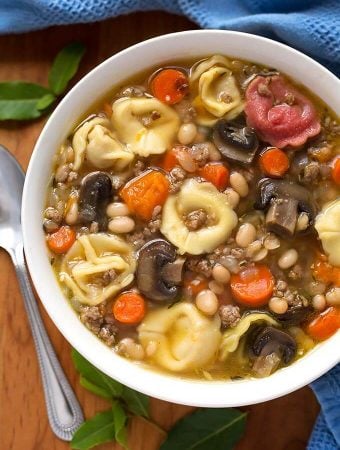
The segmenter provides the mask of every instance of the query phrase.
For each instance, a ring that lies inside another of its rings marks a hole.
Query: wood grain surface
[[[33,344],[15,274],[9,258],[5,252],[0,250],[0,450],[65,450],[70,448],[68,444],[57,439],[50,430],[46,414],[40,376]],[[19,79],[46,84],[48,70],[57,51],[70,41],[80,40],[86,44],[88,50],[80,69],[78,79],[103,60],[122,49],[153,36],[171,32],[196,28],[196,25],[183,18],[162,13],[139,13],[95,24],[53,28],[28,34],[0,37],[0,81]],[[309,387],[279,399],[245,408],[249,413],[246,433],[236,450],[305,450],[319,407]],[[71,362],[69,345],[41,308],[44,321],[57,353],[83,407],[86,418],[107,407],[106,402],[89,393],[80,387],[78,377]],[[23,168],[27,167],[32,150],[44,123],[43,119],[35,122],[0,124],[0,143],[4,145],[16,156]],[[161,432],[137,418],[130,426],[129,442],[131,450],[157,450],[163,438]],[[177,419],[189,412],[192,408],[167,403],[153,399],[152,404],[152,417],[167,430]],[[119,449],[119,445],[105,444],[98,448],[102,450]],[[94,93],[89,92],[89,103],[93,100]]]

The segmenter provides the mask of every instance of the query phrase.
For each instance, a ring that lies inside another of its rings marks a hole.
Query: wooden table
[[[0,250],[0,448],[4,450],[64,450],[70,448],[68,444],[59,440],[52,434],[47,419],[39,371],[34,348],[15,274],[9,258],[6,253]],[[139,13],[95,24],[55,28],[23,35],[0,37],[0,81],[19,79],[46,84],[48,70],[57,51],[70,41],[79,40],[85,43],[88,49],[77,78],[82,76],[99,63],[118,51],[135,43],[160,34],[196,28],[194,24],[183,18],[162,13]],[[239,450],[304,450],[319,408],[310,388],[305,388],[285,397],[269,402],[245,408],[249,413],[246,435],[236,448]],[[86,418],[107,407],[106,402],[82,389],[70,358],[70,347],[43,310],[43,318],[58,355],[83,407]],[[44,124],[44,119],[35,122],[21,123],[0,123],[0,143],[8,147],[25,169],[37,138]],[[131,450],[157,450],[163,437],[157,430],[137,418],[132,424],[129,435]],[[152,414],[154,419],[167,429],[180,417],[193,409],[152,399]],[[118,449],[119,445],[105,444],[100,449]],[[95,94],[89,93],[90,103]]]

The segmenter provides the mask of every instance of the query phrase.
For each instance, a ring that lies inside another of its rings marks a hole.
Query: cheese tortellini
[[[269,314],[261,312],[255,312],[244,315],[239,322],[234,328],[230,328],[223,332],[222,339],[219,350],[220,352],[219,357],[220,361],[224,361],[228,358],[229,354],[236,351],[242,338],[247,332],[251,326],[256,323],[260,324],[264,322],[269,325],[278,326],[278,324]]]
[[[162,234],[173,244],[177,247],[180,254],[189,253],[195,255],[213,251],[219,245],[227,240],[237,223],[237,216],[228,203],[227,196],[217,190],[215,186],[208,182],[200,182],[194,179],[188,179],[183,184],[178,194],[169,196],[163,207],[161,230]],[[200,209],[205,210],[211,223],[195,231],[190,231],[184,223],[184,217],[191,212]]]
[[[66,254],[61,265],[60,276],[60,281],[66,285],[72,292],[73,296],[81,303],[89,305],[97,305],[115,294],[123,288],[131,283],[134,277],[135,263],[132,252],[132,248],[123,240],[117,236],[104,233],[81,235]],[[104,282],[103,275],[110,271],[114,271],[115,277],[108,283]]]
[[[72,145],[75,153],[73,166],[73,170],[77,171],[81,166],[85,158],[95,167],[101,169],[106,169],[111,168],[117,171],[122,171],[131,163],[134,158],[134,154],[125,147],[117,138],[114,133],[109,129],[111,125],[109,120],[103,117],[97,116],[82,124],[76,131],[73,136]]]
[[[218,315],[213,318],[209,318],[203,315],[193,304],[180,302],[170,308],[166,307],[149,312],[143,322],[139,327],[139,339],[144,348],[152,341],[157,343],[157,349],[151,358],[160,366],[174,372],[181,372],[193,370],[201,368],[210,363],[215,357],[221,340],[220,323],[220,319]]]
[[[323,248],[329,256],[329,261],[332,265],[340,267],[340,200],[337,200],[325,206],[323,210],[317,217],[315,223],[315,227],[321,240]]]
[[[194,66],[190,77],[190,81],[192,89],[197,91],[197,95],[193,101],[197,114],[196,119],[199,124],[209,126],[213,125],[219,118],[224,117],[229,120],[234,118],[242,112],[244,105],[240,92],[237,86],[236,81],[230,69],[231,65],[228,59],[220,55],[216,55]]]
[[[180,120],[178,115],[175,110],[155,98],[141,97],[124,97],[114,102],[112,107],[113,111],[112,118],[112,122],[116,130],[119,137],[128,147],[134,153],[144,157],[154,154],[160,154],[166,151],[173,141],[178,131],[180,124]]]

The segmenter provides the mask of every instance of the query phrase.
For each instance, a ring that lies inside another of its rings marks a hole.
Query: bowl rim
[[[193,406],[210,407],[242,406],[270,400],[292,392],[310,383],[340,362],[340,355],[338,351],[340,343],[340,332],[316,347],[306,355],[289,366],[278,371],[269,377],[262,379],[257,379],[205,381],[189,379],[179,375],[166,374],[145,368],[141,365],[127,360],[115,354],[83,325],[72,310],[73,315],[79,323],[79,328],[64,307],[60,307],[51,297],[64,301],[71,311],[70,306],[63,296],[56,280],[53,286],[46,286],[45,275],[50,282],[52,269],[48,267],[45,243],[39,242],[38,234],[33,232],[31,224],[33,221],[35,208],[31,206],[31,190],[38,193],[39,183],[35,177],[36,167],[39,167],[39,158],[48,139],[49,134],[53,134],[54,122],[65,111],[69,109],[69,103],[86,84],[100,75],[102,71],[114,61],[136,51],[141,51],[145,48],[156,43],[167,43],[171,46],[171,41],[186,36],[195,40],[204,36],[223,37],[227,36],[237,39],[251,39],[292,55],[312,66],[330,83],[340,86],[338,78],[313,59],[286,45],[264,37],[242,32],[222,30],[191,30],[158,36],[136,44],[115,54],[94,68],[77,83],[66,95],[48,119],[37,141],[29,163],[23,192],[22,213],[22,224],[25,253],[27,262],[34,285],[45,309],[56,326],[70,344],[96,367],[109,376],[136,390],[161,400]],[[314,354],[320,354],[320,347],[326,355],[316,360]],[[43,254],[41,244],[44,244],[45,254]],[[38,253],[34,244],[38,244]],[[108,363],[106,358],[113,358]],[[71,326],[76,328],[76,334]]]

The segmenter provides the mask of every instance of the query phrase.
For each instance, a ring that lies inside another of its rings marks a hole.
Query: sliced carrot
[[[112,311],[115,318],[118,321],[125,324],[136,324],[140,323],[143,319],[145,315],[146,311],[146,302],[142,296],[133,291],[128,291],[118,296],[113,305]]]
[[[316,340],[324,340],[328,338],[334,334],[340,327],[340,309],[335,307],[329,307],[324,311],[318,314],[307,326],[307,331],[310,336]]]
[[[177,165],[178,165],[177,153],[176,148],[167,151],[163,157],[158,163],[158,166],[169,172]]]
[[[285,152],[277,148],[270,148],[261,154],[259,161],[260,167],[262,171],[268,176],[273,177],[282,177],[286,173],[289,168],[289,160]]]
[[[192,272],[188,272],[185,274],[184,281],[184,288],[187,293],[191,296],[194,297],[200,292],[203,290],[208,288],[208,282],[207,278]]]
[[[215,185],[219,190],[224,190],[227,186],[229,182],[229,171],[227,167],[220,163],[208,163],[203,167],[199,169],[198,173],[201,177]]]
[[[340,157],[336,158],[333,164],[332,171],[332,173],[331,173],[333,181],[338,185],[340,185]]]
[[[68,226],[61,226],[57,231],[47,236],[47,244],[51,251],[57,254],[62,254],[68,251],[71,246],[72,246],[76,239],[76,235],[75,231]]]
[[[131,180],[120,190],[120,195],[127,205],[130,211],[135,214],[144,221],[149,221],[152,217],[153,212],[155,207],[159,205],[162,206],[165,202],[169,193],[169,182],[166,176],[158,170],[151,170]]]
[[[327,262],[327,258],[323,255],[319,255],[316,261],[312,266],[314,278],[319,281],[326,284],[333,284],[336,286],[340,287],[340,268],[333,266]]]
[[[230,281],[232,294],[239,303],[251,307],[257,307],[265,305],[267,303],[273,292],[274,284],[274,278],[269,268],[265,265],[256,265],[246,267],[237,274],[233,274]]]
[[[168,104],[175,104],[181,101],[188,91],[189,85],[188,80],[184,73],[178,70],[172,69],[164,69],[159,72],[153,79],[151,83],[151,88],[153,95],[161,101]]]

